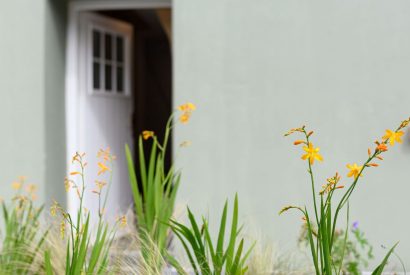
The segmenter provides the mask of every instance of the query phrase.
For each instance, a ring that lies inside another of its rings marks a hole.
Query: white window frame
[[[130,97],[132,93],[131,92],[132,52],[132,46],[133,28],[130,24],[103,16],[87,13],[82,15],[81,24],[84,29],[86,29],[86,41],[87,45],[84,48],[86,51],[85,55],[86,59],[86,82],[87,92],[92,95],[119,97]],[[115,72],[117,63],[116,60],[115,42],[112,46],[112,50],[113,54],[111,64],[112,68],[111,77],[111,90],[105,90],[105,66],[106,62],[105,55],[105,34],[108,33],[114,36],[122,36],[124,43],[123,68],[123,90],[121,93],[117,92]],[[92,34],[93,30],[99,31],[101,35],[100,60],[100,85],[99,89],[94,89],[93,84],[93,63],[94,59],[93,54],[93,38]]]

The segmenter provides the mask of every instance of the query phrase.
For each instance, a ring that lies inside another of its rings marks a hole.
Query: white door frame
[[[68,159],[73,152],[85,150],[81,146],[79,131],[81,116],[79,103],[80,89],[82,84],[79,80],[80,65],[78,61],[81,51],[79,43],[80,25],[80,13],[85,11],[108,10],[130,9],[128,10],[140,9],[172,8],[171,0],[70,0],[68,7],[67,40],[66,56],[65,99],[66,144],[65,152]],[[67,194],[67,206],[70,207],[70,200],[76,198],[72,198]],[[67,158],[67,169],[69,169],[70,163]]]

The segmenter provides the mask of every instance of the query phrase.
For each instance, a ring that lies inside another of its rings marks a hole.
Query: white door
[[[113,175],[108,199],[105,211],[106,217],[112,221],[131,206],[132,200],[128,179],[127,168],[124,151],[124,146],[127,142],[133,148],[132,130],[133,101],[131,77],[132,42],[132,26],[128,23],[92,13],[83,13],[80,17],[78,44],[78,91],[74,96],[78,97],[71,106],[76,109],[76,120],[78,124],[69,126],[78,128],[72,131],[75,135],[77,147],[75,149],[86,153],[87,166],[86,171],[85,207],[91,211],[94,221],[97,216],[99,205],[98,195],[92,192],[96,187],[95,180],[101,180],[110,181],[109,173],[98,175],[98,169],[97,151],[110,147],[111,151],[117,158],[114,163]],[[76,192],[69,192],[68,204],[70,212],[74,213],[79,207]],[[107,186],[103,189],[107,190]]]

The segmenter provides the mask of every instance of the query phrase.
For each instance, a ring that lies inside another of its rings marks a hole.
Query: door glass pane
[[[107,91],[111,91],[112,87],[112,66],[108,64],[106,64],[105,67],[105,90]]]
[[[122,37],[118,36],[116,38],[116,46],[117,44],[116,51],[116,57],[118,62],[123,62],[124,58],[124,42]]]
[[[106,60],[111,60],[112,58],[112,36],[109,34],[105,34],[105,56]]]
[[[99,58],[101,56],[100,53],[101,37],[101,33],[99,31],[95,30],[93,30],[93,57],[95,57]]]
[[[93,78],[93,88],[98,90],[99,88],[100,90],[100,64],[97,62],[93,62],[93,74],[92,72]]]
[[[124,91],[124,77],[123,68],[120,66],[118,66],[117,69],[117,75],[116,73],[117,78],[116,80],[117,86],[117,90],[120,94],[121,93]]]

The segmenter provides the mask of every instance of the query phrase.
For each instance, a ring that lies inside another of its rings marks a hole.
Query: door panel
[[[131,206],[132,198],[128,180],[128,174],[123,145],[128,144],[133,148],[132,128],[133,100],[131,85],[131,72],[132,26],[124,22],[92,13],[83,13],[81,17],[79,45],[80,58],[79,63],[79,79],[78,124],[79,130],[78,137],[79,150],[85,152],[88,164],[86,171],[85,207],[89,209],[93,215],[92,220],[96,220],[99,206],[98,201],[98,195],[92,192],[95,187],[95,180],[104,180],[108,182],[110,178],[108,174],[98,176],[98,167],[97,152],[108,147],[117,158],[114,163],[113,175],[107,205],[105,212],[108,219],[112,221]],[[70,212],[76,211],[78,203],[75,192],[71,192],[69,196]],[[95,30],[99,31],[101,39],[96,38]],[[107,75],[110,79],[111,85],[107,87]],[[118,51],[117,47],[121,47],[123,52]],[[124,83],[118,84],[119,78]],[[109,66],[111,70],[104,71]],[[96,40],[101,44],[96,45]],[[117,55],[119,60],[114,60]],[[108,37],[109,43],[104,37]],[[113,51],[108,54],[107,50]],[[96,66],[100,69],[95,71]],[[107,191],[107,187],[103,188]]]

